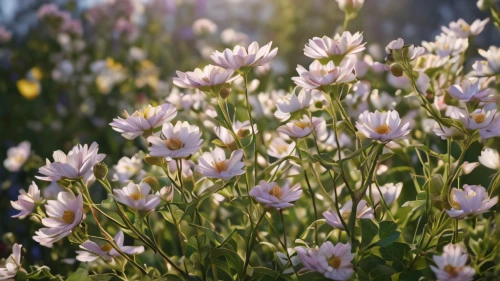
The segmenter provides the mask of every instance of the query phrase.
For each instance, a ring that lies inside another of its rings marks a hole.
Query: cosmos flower
[[[339,66],[336,66],[332,60],[325,65],[323,65],[318,61],[316,60],[310,65],[308,70],[298,64],[296,69],[299,75],[298,77],[291,77],[295,84],[306,89],[321,89],[327,86],[334,84],[346,83],[354,81],[356,78],[354,71],[355,61],[347,56],[342,61]]]
[[[311,121],[307,115],[303,115],[302,119],[298,120],[293,120],[279,127],[278,127],[277,131],[288,136],[292,138],[301,138],[305,137],[309,135],[314,131],[321,131],[321,127],[326,127],[325,119],[314,117],[313,116]]]
[[[475,102],[477,101],[482,102],[493,102],[497,99],[493,95],[493,90],[489,89],[480,90],[480,79],[468,79],[464,79],[461,84],[457,84],[453,85],[448,88],[448,93],[453,97],[461,101],[466,102],[470,101]]]
[[[437,38],[435,41],[427,44],[424,44],[429,51],[435,51],[438,56],[442,58],[449,56],[454,56],[462,54],[468,47],[468,39],[464,38],[459,38],[454,35],[450,34],[445,34],[443,33],[435,37]]]
[[[131,116],[126,110],[125,113],[126,118],[124,119],[120,117],[113,119],[114,121],[109,124],[116,131],[120,133],[127,139],[131,140],[145,133],[149,135],[152,134],[154,129],[171,120],[178,114],[175,106],[168,103],[166,103],[159,106],[153,107],[150,104],[146,109],[135,111]]]
[[[210,65],[206,65],[203,70],[197,68],[192,72],[186,72],[176,71],[178,77],[173,77],[173,83],[177,86],[181,88],[190,88],[199,89],[205,92],[209,92],[213,91],[217,95],[224,84],[229,83],[233,81],[239,77],[239,75],[233,76],[235,70],[231,69],[226,69],[216,66]]]
[[[380,189],[380,193],[379,190],[374,183],[371,187],[371,193],[371,194],[373,198],[373,203],[374,205],[378,204],[381,200],[381,192],[385,202],[389,207],[398,198],[402,190],[403,184],[402,182],[396,184],[392,183],[388,183],[384,185],[379,187]],[[368,189],[367,192],[367,196],[370,196],[370,192]]]
[[[410,123],[401,124],[401,120],[397,111],[390,111],[381,113],[378,110],[373,113],[366,111],[362,113],[359,117],[359,119],[356,123],[356,128],[361,132],[368,138],[374,140],[378,140],[382,142],[386,142],[395,140],[400,139],[409,134],[411,130],[409,127]]]
[[[175,159],[186,158],[199,150],[203,142],[200,138],[201,134],[198,127],[190,125],[186,122],[178,121],[175,126],[171,123],[167,123],[163,124],[161,137],[151,136],[147,139],[150,144],[149,149],[151,156],[164,157],[169,161]]]
[[[500,168],[500,157],[499,153],[495,150],[490,148],[485,148],[481,153],[479,157],[479,162],[484,166],[491,169],[495,170],[499,170]]]
[[[214,130],[218,138],[228,147],[232,149],[235,148],[235,143],[234,145],[235,140],[233,136],[229,130],[221,126],[217,126]],[[251,125],[249,120],[243,122],[235,121],[232,126],[233,127],[233,131],[240,139],[252,135],[252,130]],[[256,134],[258,132],[257,128],[257,124],[253,124],[253,130]]]
[[[283,138],[277,137],[272,140],[267,151],[268,155],[275,158],[280,159],[287,156],[291,154],[295,147],[295,143],[291,143],[291,144],[287,143]]]
[[[73,148],[67,155],[63,152],[59,150],[53,153],[54,162],[51,163],[47,158],[46,165],[39,169],[39,173],[45,176],[37,176],[38,179],[48,181],[58,181],[62,179],[79,179],[83,178],[85,182],[89,181],[93,176],[93,167],[104,159],[106,155],[104,154],[98,154],[98,143],[93,142],[89,148],[87,144],[82,146],[80,144],[73,147]]]
[[[480,55],[487,60],[477,61],[473,64],[473,68],[476,72],[477,75],[482,76],[492,76],[496,74],[500,73],[500,48],[491,45],[487,51],[480,49],[478,51]]]
[[[135,210],[142,211],[147,211],[154,210],[162,200],[158,194],[150,194],[151,189],[150,185],[143,181],[138,185],[130,181],[127,186],[126,186],[121,189],[113,189],[113,197],[119,202],[130,207]]]
[[[486,190],[484,187],[477,185],[469,185],[465,184],[462,191],[456,188],[453,188],[451,194],[451,200],[450,204],[453,208],[450,210],[446,210],[449,216],[454,218],[461,219],[469,215],[475,216],[488,211],[492,207],[496,204],[498,200],[498,195],[490,199]]]
[[[7,151],[7,157],[3,162],[6,169],[12,172],[16,172],[19,171],[22,166],[26,161],[30,155],[31,153],[31,146],[30,142],[26,141],[22,141],[18,146],[9,148]]]
[[[1,266],[0,267],[0,280],[14,280],[19,269],[21,269],[21,251],[22,245],[17,243],[13,245],[12,250],[13,251],[11,255],[5,260],[5,264]]]
[[[444,247],[442,256],[433,255],[433,259],[437,266],[430,266],[432,270],[435,274],[438,281],[472,281],[475,274],[475,270],[471,267],[466,265],[469,257],[464,249],[461,245],[455,244],[449,244]]]
[[[341,35],[337,34],[332,38],[325,36],[321,38],[315,37],[309,40],[308,44],[305,45],[304,52],[305,56],[315,59],[327,62],[331,60],[337,61],[348,55],[356,54],[365,50],[365,43],[362,43],[363,39],[362,33],[357,32],[353,35],[348,31],[344,31]]]
[[[338,243],[334,245],[329,241],[327,241],[322,244],[318,250],[317,254],[318,266],[318,271],[322,273],[327,278],[334,280],[342,281],[347,280],[352,276],[354,272],[352,263],[351,263],[355,255],[354,253],[351,253],[351,247],[350,243],[342,244],[344,243]]]
[[[252,67],[261,66],[267,63],[273,59],[277,55],[278,48],[271,49],[272,42],[270,42],[264,46],[260,48],[258,42],[254,42],[247,48],[238,45],[232,49],[234,50],[226,49],[222,52],[214,51],[210,57],[214,64],[226,69],[240,70],[242,68],[247,68]]]
[[[319,265],[318,258],[318,249],[316,245],[316,248],[314,248],[296,247],[295,249],[305,270],[314,271],[319,271],[318,266]]]
[[[123,184],[135,177],[139,178],[144,177],[146,173],[142,170],[143,166],[143,160],[136,155],[135,155],[130,158],[128,157],[123,157],[118,161],[117,165],[113,166],[114,173],[113,174],[113,181],[119,181]]]
[[[45,227],[35,232],[36,236],[32,238],[42,245],[51,248],[54,243],[69,235],[75,227],[77,227],[84,218],[83,203],[82,195],[75,196],[72,192],[65,192],[63,191],[58,194],[57,200],[48,200],[46,206],[47,217],[42,219],[42,223]]]
[[[87,240],[79,246],[84,251],[76,251],[77,255],[76,260],[83,262],[90,262],[95,260],[101,258],[106,261],[111,261],[113,257],[121,255],[117,250],[116,250],[109,244],[105,244],[101,246],[94,242],[89,240]],[[120,229],[116,236],[114,237],[114,241],[119,249],[125,254],[134,255],[144,252],[144,246],[124,246],[124,234]]]
[[[466,118],[461,119],[464,124],[466,128],[472,130],[483,129],[487,127],[492,123],[494,118],[495,118],[496,113],[496,109],[490,108],[480,108],[482,109],[477,109],[475,110],[471,113],[466,116]]]
[[[267,207],[273,207],[279,210],[293,206],[293,202],[299,199],[302,194],[302,190],[300,184],[297,184],[290,188],[290,181],[285,181],[284,185],[280,187],[277,183],[273,182],[268,182],[261,180],[258,185],[254,187],[250,190],[249,195],[253,197],[258,201],[263,204]]]
[[[233,151],[227,160],[226,155],[222,148],[217,147],[210,152],[205,152],[198,160],[198,165],[196,170],[204,176],[210,178],[219,178],[226,181],[238,175],[245,173],[245,164],[243,160],[243,153],[242,149]]]
[[[374,218],[374,213],[373,208],[369,207],[365,200],[361,200],[357,205],[356,218],[359,219],[370,219]],[[327,211],[322,214],[328,224],[335,228],[344,229],[342,222],[335,209],[330,210],[332,211]],[[350,218],[352,210],[352,200],[349,200],[343,205],[339,211],[344,221],[347,223]]]
[[[10,201],[13,208],[20,211],[20,213],[11,217],[23,219],[32,213],[36,206],[36,204],[40,203],[44,200],[40,195],[40,191],[38,187],[34,181],[29,187],[28,194],[23,190],[20,191],[21,195],[19,195],[17,201]]]
[[[489,18],[482,20],[476,19],[470,26],[465,20],[461,19],[451,22],[448,27],[443,26],[442,28],[443,32],[447,34],[451,34],[459,38],[467,38],[470,36],[476,36],[481,33],[484,29],[485,25],[489,22]]]
[[[291,116],[291,114],[305,108],[307,108],[310,106],[312,97],[311,90],[302,89],[297,93],[297,88],[295,88],[293,92],[285,96],[281,96],[276,102],[277,110],[274,114],[276,118],[280,119],[281,122],[288,120]]]

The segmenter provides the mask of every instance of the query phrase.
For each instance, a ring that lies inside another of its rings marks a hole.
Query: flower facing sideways
[[[361,200],[357,205],[356,214],[356,219],[374,219],[374,213],[373,208],[369,207],[365,200]],[[322,214],[328,224],[335,228],[344,229],[342,222],[335,209],[330,210],[332,211],[327,211]],[[348,200],[342,207],[339,211],[341,215],[343,220],[347,223],[350,218],[352,210],[352,200]]]
[[[453,208],[450,210],[446,210],[449,216],[454,218],[461,219],[469,215],[473,215],[474,216],[486,212],[496,204],[498,200],[498,195],[490,199],[485,188],[481,186],[475,185],[467,185],[467,184],[463,186],[463,191],[456,188],[453,188],[451,193],[450,204]]]
[[[260,48],[258,42],[253,42],[247,49],[238,45],[233,48],[233,50],[225,49],[223,52],[215,51],[213,53],[210,57],[214,63],[214,64],[226,69],[238,70],[242,68],[261,66],[267,63],[273,59],[277,55],[278,48],[271,49],[272,42],[270,42],[264,46]]]
[[[123,184],[132,179],[132,177],[145,177],[146,172],[142,171],[143,165],[143,160],[136,155],[135,155],[130,158],[126,157],[122,157],[118,162],[118,164],[113,166],[114,173],[112,177],[113,181],[119,181]]]
[[[84,217],[82,195],[75,196],[72,192],[65,192],[63,191],[58,194],[57,200],[48,200],[46,206],[47,217],[42,219],[42,223],[45,227],[35,232],[36,236],[32,238],[42,245],[51,248],[54,242],[56,242],[69,235],[74,228],[78,226]]]
[[[238,75],[233,76],[234,70],[230,69],[226,69],[216,66],[210,65],[206,65],[203,70],[197,68],[192,72],[186,72],[186,73],[179,71],[176,72],[178,77],[173,77],[173,83],[177,86],[181,88],[190,88],[199,89],[202,91],[207,92],[214,91],[215,94],[219,94],[220,89],[222,88],[223,84],[229,83],[233,81],[240,76]]]
[[[85,182],[93,178],[93,173],[92,171],[94,166],[105,158],[105,154],[98,154],[98,144],[94,142],[89,148],[87,144],[75,146],[67,155],[63,152],[59,150],[53,153],[54,162],[47,161],[46,165],[39,169],[39,173],[45,176],[37,176],[38,179],[48,181],[58,181],[62,179],[79,179],[83,178]]]
[[[305,108],[307,108],[311,105],[311,101],[312,97],[311,90],[307,90],[303,89],[296,94],[297,87],[295,88],[293,93],[280,97],[276,102],[277,110],[274,114],[276,118],[280,119],[282,122],[287,120],[290,118],[291,114]]]
[[[495,170],[499,170],[500,168],[500,157],[499,153],[495,150],[490,148],[486,148],[486,149],[482,151],[480,156],[479,157],[479,162],[484,166],[491,169]]]
[[[151,156],[164,157],[169,161],[175,159],[185,158],[196,152],[200,149],[203,140],[200,139],[201,133],[197,126],[192,126],[185,122],[178,121],[175,125],[168,123],[163,124],[161,137],[151,136],[147,139],[150,144],[149,149]]]
[[[94,242],[89,240],[87,240],[79,246],[84,251],[76,251],[77,255],[76,260],[83,262],[90,262],[95,260],[101,258],[106,261],[111,261],[113,257],[121,255],[120,253],[109,244],[105,244],[101,246]],[[123,253],[131,255],[139,254],[145,251],[143,246],[124,246],[124,233],[120,230],[114,238],[114,241],[116,245]]]
[[[368,138],[382,142],[386,142],[395,140],[400,139],[409,134],[411,130],[409,127],[410,123],[401,124],[401,120],[397,111],[379,112],[378,110],[374,112],[375,113],[366,111],[361,114],[358,121],[356,123],[356,128],[361,132]]]
[[[332,60],[325,65],[322,65],[319,61],[315,61],[310,65],[308,70],[298,64],[296,69],[299,75],[298,77],[292,77],[292,79],[296,85],[304,88],[305,89],[322,89],[327,86],[334,84],[346,83],[354,81],[356,77],[354,73],[355,60],[347,57],[342,60],[339,66],[336,66]]]
[[[468,256],[463,247],[457,244],[449,244],[444,247],[442,256],[433,255],[433,259],[437,266],[430,266],[432,270],[435,274],[438,281],[471,281],[475,274],[475,270],[471,267],[466,265],[468,258]]]
[[[479,90],[480,82],[479,78],[475,80],[468,79],[464,79],[461,84],[452,85],[448,89],[448,93],[453,97],[461,101],[467,102],[470,101],[490,102],[494,102],[496,98],[493,95],[492,91],[489,89]]]
[[[381,201],[381,193],[384,200],[387,205],[390,206],[399,196],[402,190],[403,184],[402,182],[396,184],[392,183],[389,183],[379,187],[379,190],[375,184],[374,183],[371,187],[371,194],[373,197],[373,204],[375,205]],[[370,196],[370,190],[367,190],[367,196]],[[379,191],[380,188],[380,193]]]
[[[328,279],[340,281],[348,280],[354,272],[352,262],[355,254],[351,253],[352,246],[349,244],[338,243],[334,246],[330,241],[326,241],[318,248],[313,249],[301,247],[296,247],[295,249],[303,265],[305,270],[316,271],[321,273]]]
[[[500,73],[500,48],[494,46],[490,46],[490,48],[486,51],[481,49],[478,51],[480,55],[484,57],[487,60],[477,61],[474,63],[473,68],[476,72],[477,75],[482,76],[491,76]]]
[[[287,143],[284,139],[277,137],[272,140],[267,151],[268,155],[276,158],[279,159],[283,158],[292,154],[292,153],[295,148],[295,143],[291,143],[291,144]]]
[[[211,178],[219,178],[226,181],[238,175],[245,173],[245,165],[243,161],[243,152],[241,149],[232,152],[230,157],[227,159],[224,151],[222,148],[216,147],[213,151],[209,152],[205,152],[198,160],[198,165],[196,170],[204,176]]]
[[[119,202],[130,207],[135,210],[142,211],[149,211],[154,209],[160,204],[161,200],[160,196],[156,194],[150,194],[151,189],[150,185],[145,182],[142,182],[138,185],[130,181],[127,186],[126,186],[121,189],[113,189],[113,197]]]
[[[278,209],[282,209],[294,206],[292,203],[301,197],[302,191],[300,184],[297,184],[290,188],[290,182],[287,180],[283,186],[279,186],[277,183],[273,182],[268,183],[268,182],[261,180],[258,185],[254,187],[250,190],[249,195],[254,197],[258,201],[265,205],[267,207],[273,207]]]
[[[303,118],[299,120],[293,120],[279,127],[278,127],[277,131],[290,137],[291,138],[301,138],[305,137],[309,135],[314,131],[318,132],[323,130],[321,129],[327,127],[323,118],[312,117],[312,121],[307,115],[303,115]]]
[[[22,166],[26,161],[30,155],[31,144],[27,141],[22,141],[18,146],[9,148],[7,152],[7,157],[4,161],[4,165],[6,169],[12,172],[16,172],[19,171]]]
[[[308,57],[322,61],[328,62],[329,60],[340,61],[344,56],[356,54],[365,50],[365,43],[362,43],[363,37],[362,33],[358,32],[352,34],[347,30],[340,35],[338,34],[333,38],[325,36],[321,38],[315,37],[309,40],[308,44],[305,45],[304,54]]]
[[[253,124],[253,131],[249,120],[243,122],[235,121],[232,126],[233,131],[236,136],[241,139],[251,135],[252,131],[258,133],[257,124]],[[226,146],[231,149],[235,149],[235,140],[233,135],[226,127],[218,126],[214,129],[217,136],[222,142]]]
[[[154,129],[171,120],[178,114],[175,106],[168,103],[166,103],[156,107],[148,106],[145,110],[135,111],[131,116],[126,110],[125,113],[126,118],[124,119],[120,117],[113,119],[113,121],[110,125],[114,130],[120,133],[127,139],[131,140],[145,133],[151,135]]]
[[[451,22],[448,27],[442,27],[443,32],[454,35],[460,38],[467,38],[470,36],[476,36],[481,33],[484,29],[485,25],[489,22],[489,18],[482,20],[476,19],[470,26],[464,19],[460,19],[455,22]]]
[[[17,201],[10,201],[13,208],[20,211],[20,213],[11,217],[23,219],[32,213],[36,206],[36,204],[40,203],[44,200],[40,195],[40,191],[38,187],[34,181],[29,187],[28,193],[21,189],[21,195],[19,195]]]
[[[0,266],[0,280],[14,280],[15,277],[18,271],[21,267],[21,251],[22,245],[16,243],[16,244],[13,245],[12,251],[13,251],[11,255],[5,260],[5,264],[2,266]]]

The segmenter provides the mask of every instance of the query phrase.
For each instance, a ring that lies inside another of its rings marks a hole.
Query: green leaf
[[[74,273],[70,274],[66,280],[67,281],[75,281],[88,280],[88,267],[87,263],[81,263],[79,267]]]
[[[397,229],[397,224],[391,221],[383,221],[378,225],[380,226],[379,235],[380,240],[376,243],[381,247],[385,247],[394,242],[399,238],[400,234],[400,233]]]
[[[361,246],[362,248],[366,248],[368,246],[378,233],[378,228],[376,224],[370,219],[360,219],[361,231],[362,235]]]
[[[380,247],[380,252],[384,260],[391,262],[392,268],[398,272],[402,272],[405,268],[405,257],[410,249],[409,245],[399,242],[394,242],[385,247]]]
[[[96,275],[90,275],[87,280],[100,281],[107,281],[112,279],[113,277],[113,275],[98,274]]]

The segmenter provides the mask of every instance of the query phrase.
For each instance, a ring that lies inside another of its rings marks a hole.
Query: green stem
[[[257,184],[257,167],[258,169],[257,160],[258,154],[257,150],[256,141],[257,141],[256,137],[256,133],[254,127],[254,122],[252,116],[251,109],[248,96],[248,76],[247,72],[244,76],[245,94],[245,100],[248,117],[250,121],[252,136],[252,141],[254,153],[254,184]]]
[[[256,235],[258,228],[259,225],[265,216],[265,215],[267,211],[265,210],[264,210],[259,218],[257,222],[254,226],[252,231],[250,233],[247,240],[247,248],[244,266],[240,277],[243,280],[246,276],[246,274],[250,259],[253,248],[255,243],[254,242],[254,236]],[[251,221],[251,216],[250,219]]]

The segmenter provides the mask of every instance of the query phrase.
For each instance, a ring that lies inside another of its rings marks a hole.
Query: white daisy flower
[[[283,138],[277,137],[272,140],[267,151],[268,155],[275,158],[280,159],[285,157],[291,154],[295,147],[295,143],[291,143],[291,144],[287,143]]]
[[[259,44],[253,41],[247,49],[239,45],[234,47],[233,50],[226,49],[222,52],[214,51],[210,57],[214,63],[214,64],[226,69],[238,70],[242,68],[247,68],[252,67],[261,66],[267,63],[273,59],[277,55],[278,48],[271,49],[272,42],[270,42],[261,48],[259,48]]]
[[[334,84],[346,83],[354,81],[356,79],[356,75],[354,74],[355,60],[349,57],[345,57],[337,68],[332,60],[325,65],[323,65],[317,60],[311,63],[308,70],[298,64],[296,69],[299,75],[298,77],[291,77],[295,84],[306,89],[322,89],[322,87]]]
[[[379,187],[380,188],[380,192],[376,185],[374,183],[371,187],[371,194],[373,198],[373,203],[374,205],[378,204],[381,200],[381,192],[385,202],[389,207],[398,198],[402,190],[403,184],[402,182],[394,184],[395,183],[388,183],[384,185]],[[370,190],[367,190],[367,196],[370,196]]]
[[[112,177],[113,181],[119,181],[123,184],[130,180],[134,177],[139,178],[143,178],[146,173],[142,170],[143,166],[143,160],[136,154],[130,158],[126,157],[122,157],[118,162],[116,166],[115,164],[113,167],[114,172]]]
[[[84,251],[76,251],[77,255],[76,260],[83,262],[91,262],[99,258],[109,262],[116,256],[121,254],[116,250],[109,244],[105,244],[101,246],[94,242],[89,240],[87,240],[79,246]],[[114,241],[118,247],[123,253],[131,255],[135,255],[144,252],[144,246],[124,246],[124,233],[120,230],[114,238]]]
[[[482,76],[492,76],[496,74],[500,73],[500,47],[490,46],[487,51],[480,49],[478,51],[480,55],[486,59],[486,61],[477,61],[473,64],[473,68],[476,72],[477,75]]]
[[[150,185],[143,181],[138,185],[132,182],[129,182],[128,185],[120,189],[113,189],[113,197],[119,202],[130,207],[132,209],[140,211],[147,211],[154,210],[162,200],[158,194],[150,194],[151,189]]]
[[[227,160],[225,152],[222,148],[216,147],[213,151],[209,152],[205,152],[198,160],[198,165],[196,170],[204,176],[210,178],[219,178],[226,181],[234,177],[245,173],[245,164],[243,160],[243,153],[242,149],[233,151]]]
[[[177,77],[173,77],[173,83],[177,86],[181,88],[192,88],[199,89],[202,91],[207,92],[214,91],[217,95],[224,84],[229,83],[233,81],[240,76],[238,75],[233,76],[235,70],[231,69],[226,69],[216,66],[210,65],[206,65],[203,70],[197,68],[192,72],[186,72],[176,71]]]
[[[435,37],[437,38],[435,41],[427,44],[425,44],[429,51],[435,51],[438,56],[442,58],[449,56],[454,56],[459,55],[465,51],[468,47],[468,39],[464,38],[459,38],[454,35],[450,34],[445,34],[443,33]]]
[[[167,161],[174,159],[186,158],[195,153],[199,150],[203,142],[200,138],[202,134],[197,126],[192,126],[185,122],[178,121],[175,126],[171,123],[167,123],[163,124],[161,137],[152,136],[148,137],[150,156],[166,157]]]
[[[359,117],[359,119],[356,123],[356,128],[361,132],[368,138],[374,140],[378,140],[382,142],[386,142],[395,140],[400,139],[409,134],[411,130],[409,128],[410,124],[408,123],[402,124],[399,115],[397,111],[379,112],[378,110],[373,113],[366,111],[362,113]]]
[[[344,11],[349,13],[358,11],[363,5],[365,0],[335,0],[338,2],[340,10]]]
[[[437,267],[431,265],[430,267],[435,274],[438,281],[472,281],[475,274],[475,270],[471,267],[466,265],[469,257],[464,249],[461,245],[455,244],[449,244],[444,247],[442,256],[433,255],[433,259],[437,266]]]
[[[319,271],[323,269],[319,269],[318,252],[318,247],[314,248],[296,247],[295,249],[298,255],[305,270],[314,271]]]
[[[280,119],[281,122],[288,120],[291,116],[291,114],[305,108],[307,108],[311,105],[312,95],[311,90],[302,89],[297,93],[297,86],[293,91],[293,92],[284,96],[280,97],[276,102],[277,110],[274,114],[276,118]]]
[[[14,280],[19,269],[21,269],[21,251],[22,245],[17,243],[13,245],[12,251],[13,251],[11,255],[5,260],[5,264],[1,266],[0,267],[0,280]]]
[[[453,85],[448,88],[448,93],[453,97],[461,101],[467,102],[470,101],[477,102],[475,101],[484,102],[493,102],[497,99],[493,95],[493,90],[489,89],[480,90],[480,79],[469,78],[462,80],[461,84],[457,84]]]
[[[456,188],[452,188],[450,204],[453,208],[450,210],[446,210],[449,216],[454,218],[461,219],[469,215],[475,216],[480,214],[486,212],[496,204],[498,200],[498,195],[490,199],[486,190],[484,187],[477,185],[469,185],[465,184],[462,191]]]
[[[42,228],[35,232],[36,236],[32,238],[42,245],[51,248],[54,243],[69,235],[75,227],[77,227],[84,218],[83,203],[82,195],[75,196],[72,192],[65,192],[63,191],[58,194],[57,200],[48,200],[46,206],[47,217],[42,219],[42,224],[47,228]]]
[[[175,106],[168,103],[166,103],[159,106],[153,107],[150,104],[146,109],[142,110],[136,111],[131,115],[126,111],[124,111],[126,118],[124,119],[120,117],[113,119],[114,121],[109,124],[116,131],[120,133],[127,139],[131,140],[143,134],[150,135],[152,134],[154,129],[171,120],[178,114]]]
[[[443,32],[447,34],[451,34],[459,38],[467,38],[470,36],[476,36],[481,33],[484,29],[485,25],[489,22],[489,18],[482,20],[476,19],[470,26],[465,20],[461,19],[451,22],[448,27],[443,26],[442,28]]]
[[[284,185],[281,187],[274,182],[268,182],[261,180],[258,185],[254,187],[250,190],[249,195],[253,197],[258,201],[263,204],[267,207],[273,207],[279,210],[293,206],[293,202],[297,201],[302,195],[302,190],[300,184],[297,184],[290,188],[290,181],[285,181]]]
[[[479,157],[479,162],[484,166],[491,169],[496,170],[500,170],[500,157],[499,153],[495,150],[490,148],[485,148],[481,153]]]
[[[353,35],[348,31],[344,31],[341,35],[337,34],[332,38],[325,36],[321,38],[315,37],[309,40],[308,44],[305,45],[304,52],[305,56],[315,59],[327,62],[331,59],[336,61],[343,58],[345,56],[355,54],[364,51],[366,42],[362,44],[363,38],[362,33],[357,32]]]
[[[45,199],[56,199],[58,195],[63,189],[56,181],[52,181],[49,185],[42,190],[42,194]]]
[[[53,153],[54,162],[51,163],[47,158],[46,165],[39,169],[39,173],[45,176],[36,176],[38,179],[48,181],[58,181],[62,179],[79,179],[83,178],[86,183],[93,178],[93,167],[104,159],[106,155],[104,154],[98,154],[98,144],[94,141],[89,148],[87,144],[82,146],[80,144],[73,147],[73,148],[67,155],[63,152],[59,150]]]
[[[214,129],[217,136],[227,147],[232,149],[236,148],[234,143],[235,141],[233,135],[224,127],[220,126],[216,126]],[[236,120],[233,124],[233,132],[240,138],[244,138],[252,134],[252,130],[251,125],[249,120],[242,122]],[[253,132],[258,133],[257,124],[253,124]]]
[[[350,243],[342,244],[344,243],[338,243],[334,245],[329,241],[327,241],[322,244],[318,250],[317,255],[318,264],[319,272],[323,273],[325,277],[334,280],[342,281],[347,280],[352,276],[354,272],[352,263],[351,263],[355,255],[354,253],[351,253],[351,247]]]
[[[467,119],[463,120],[464,124],[467,129],[473,130],[482,129],[487,127],[491,124],[496,113],[496,109],[483,108],[481,109],[477,109],[473,111],[473,112],[469,114]]]
[[[198,36],[210,34],[214,34],[217,30],[217,26],[212,20],[204,18],[200,18],[193,22],[192,27],[193,33]]]
[[[361,200],[357,205],[356,218],[359,219],[374,219],[374,213],[373,208],[369,207],[365,200]],[[328,224],[335,228],[344,229],[344,227],[339,216],[338,215],[336,210],[332,209],[331,211],[327,211],[322,214]],[[341,207],[339,211],[344,221],[348,223],[352,210],[352,200],[349,200]]]
[[[18,146],[9,148],[7,151],[7,157],[3,162],[6,169],[11,172],[15,172],[19,171],[22,166],[26,161],[30,155],[31,153],[31,146],[30,142],[26,141],[22,141]]]
[[[40,203],[44,200],[40,195],[40,191],[38,187],[34,181],[29,187],[28,194],[24,190],[20,190],[21,195],[19,195],[17,201],[10,201],[13,208],[20,211],[20,213],[11,217],[18,218],[23,219],[32,213],[36,206],[36,204]]]
[[[278,127],[277,131],[288,136],[292,138],[301,138],[305,137],[309,135],[314,131],[318,132],[322,132],[326,131],[326,121],[322,118],[312,117],[312,121],[307,115],[303,115],[302,119],[298,120],[293,120],[279,127]]]

